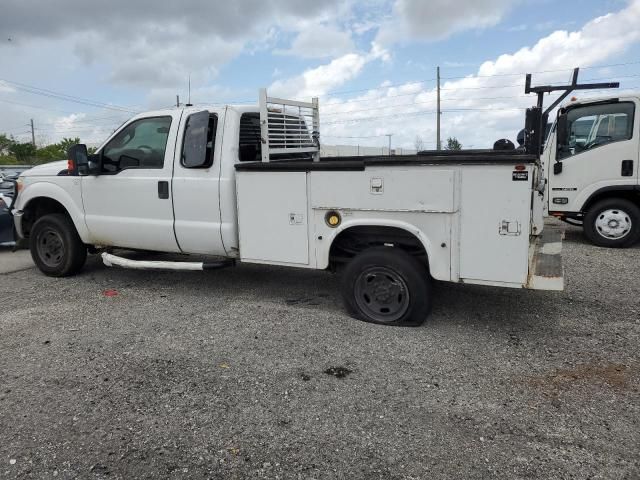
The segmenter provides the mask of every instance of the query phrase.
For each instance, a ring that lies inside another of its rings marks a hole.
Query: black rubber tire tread
[[[418,326],[424,323],[431,310],[432,303],[430,275],[426,266],[417,259],[400,248],[390,247],[372,247],[356,255],[346,266],[341,275],[341,292],[344,304],[349,314],[353,317],[367,322],[399,326]],[[355,283],[361,272],[370,266],[383,266],[392,268],[403,277],[409,291],[410,302],[407,312],[397,321],[388,323],[380,322],[370,318],[359,308],[355,299]]]
[[[635,204],[628,200],[620,198],[609,198],[596,203],[589,210],[585,215],[583,225],[583,230],[586,237],[594,244],[598,246],[612,248],[626,248],[631,246],[640,240],[640,208]],[[601,236],[597,231],[595,227],[595,220],[602,211],[611,209],[619,209],[627,212],[631,218],[632,228],[628,235],[621,239],[607,239]]]
[[[87,249],[80,238],[71,219],[66,214],[55,213],[45,215],[38,219],[33,226],[30,233],[29,244],[32,258],[37,267],[47,276],[56,277],[72,276],[79,272],[85,264],[87,253]],[[53,228],[59,232],[65,246],[65,257],[60,265],[54,268],[46,265],[40,258],[37,249],[37,239],[39,232],[46,227]]]

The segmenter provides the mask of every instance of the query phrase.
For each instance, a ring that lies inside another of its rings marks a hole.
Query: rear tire
[[[49,214],[43,216],[35,222],[30,233],[29,243],[32,259],[39,269],[47,276],[60,277],[73,275],[80,271],[86,261],[87,249],[81,240],[71,220],[65,214]]]
[[[640,210],[637,205],[628,200],[617,198],[613,198],[600,201],[591,207],[584,217],[583,228],[586,237],[595,245],[612,248],[624,248],[629,247],[640,240]]]
[[[342,274],[342,295],[346,309],[353,317],[367,322],[390,325],[416,326],[423,323],[431,310],[431,297],[430,278],[427,268],[417,259],[401,249],[392,247],[372,247],[355,256],[346,266]]]

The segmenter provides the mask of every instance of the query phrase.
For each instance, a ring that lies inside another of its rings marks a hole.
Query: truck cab
[[[551,131],[543,154],[548,180],[548,213],[570,223],[582,225],[586,236],[596,245],[610,247],[628,247],[640,240],[640,197],[639,172],[640,122],[638,118],[640,108],[640,95],[631,95],[612,98],[597,98],[571,101],[559,109],[557,119]]]

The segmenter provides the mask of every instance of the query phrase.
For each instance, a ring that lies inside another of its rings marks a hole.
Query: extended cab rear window
[[[242,113],[240,121],[239,148],[239,162],[261,161],[261,140],[260,117],[259,113]]]
[[[217,115],[204,111],[189,116],[186,121],[186,126],[182,146],[181,165],[186,168],[208,168],[213,166],[217,125]]]

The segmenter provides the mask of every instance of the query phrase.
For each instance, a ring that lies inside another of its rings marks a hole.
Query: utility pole
[[[386,134],[384,135],[388,137],[388,154],[390,157],[391,153],[391,138],[393,134]]]
[[[32,143],[33,147],[36,147],[35,137],[34,126],[34,122],[32,118],[30,121],[31,133],[32,139]]]
[[[176,107],[179,107],[180,105],[179,99],[179,95],[176,95]]]
[[[440,68],[438,65],[437,70],[437,134],[436,145],[437,145],[436,149],[441,151],[441,144],[440,121],[441,114],[440,87]]]

